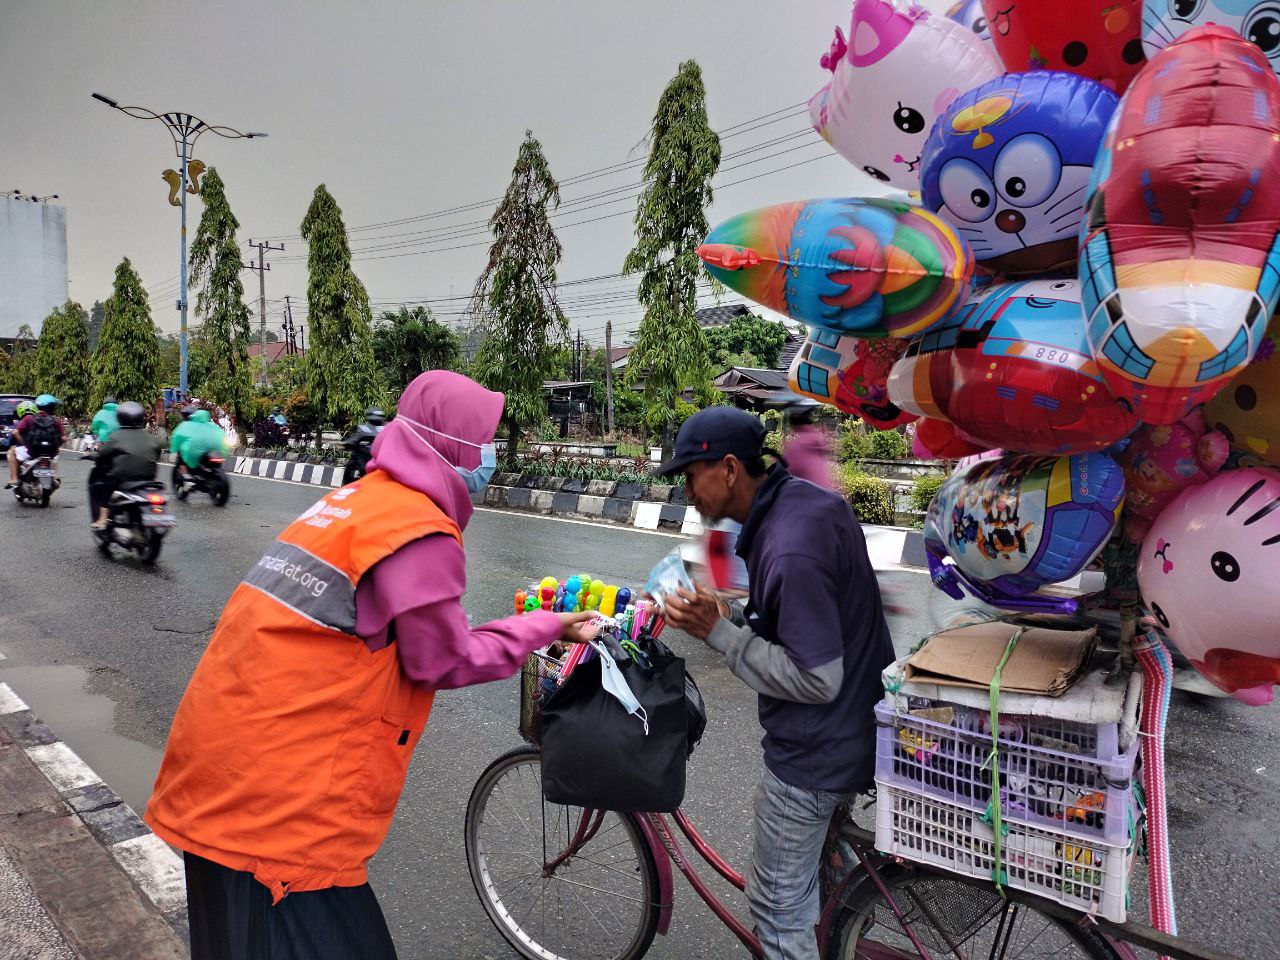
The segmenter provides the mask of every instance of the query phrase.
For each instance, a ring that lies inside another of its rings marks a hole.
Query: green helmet
[[[18,403],[16,407],[15,412],[18,418],[36,414],[39,409],[33,401],[25,400]]]

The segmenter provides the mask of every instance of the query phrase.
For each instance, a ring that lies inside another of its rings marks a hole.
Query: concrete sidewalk
[[[136,814],[34,715],[13,690],[0,682],[0,942],[5,960],[172,960],[188,956],[185,926],[185,892],[181,859],[151,832]]]

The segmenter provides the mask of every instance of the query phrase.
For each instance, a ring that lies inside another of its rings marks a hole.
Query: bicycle
[[[703,902],[755,958],[763,955],[754,931],[717,896],[682,849],[665,814],[604,811],[548,803],[542,796],[535,673],[522,686],[521,734],[530,743],[500,756],[483,771],[470,794],[464,824],[464,844],[470,875],[486,913],[510,946],[526,960],[637,960],[645,955],[657,934],[668,932],[674,909],[673,863]],[[822,960],[892,960],[1062,958],[1136,960],[1135,945],[1177,960],[1230,960],[1226,955],[1190,944],[1131,921],[1122,924],[1090,916],[1046,898],[916,864],[876,851],[874,834],[855,823],[847,804],[831,823],[820,866],[821,912],[816,934]],[[699,857],[718,875],[741,892],[746,880],[706,841],[682,809],[671,818]]]

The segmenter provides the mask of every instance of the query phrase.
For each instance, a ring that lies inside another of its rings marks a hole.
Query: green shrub
[[[913,510],[926,512],[945,479],[944,475],[931,474],[917,477],[908,495],[908,500]]]
[[[836,446],[837,459],[842,463],[851,463],[865,459],[870,455],[870,442],[864,425],[861,420],[854,418],[848,418],[841,422],[837,433]]]
[[[840,489],[864,524],[894,525],[896,517],[892,489],[888,482],[865,473],[848,464],[843,464],[838,471],[838,483]]]
[[[869,456],[876,459],[896,460],[908,458],[909,446],[905,436],[896,430],[872,430],[867,437],[870,451]]]

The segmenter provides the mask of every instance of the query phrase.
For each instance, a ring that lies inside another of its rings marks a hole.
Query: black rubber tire
[[[95,533],[95,538],[97,549],[103,556],[110,557],[112,556],[111,542],[108,538],[98,537]]]
[[[882,894],[871,877],[864,875],[853,880],[844,895],[842,906],[831,926],[831,933],[823,954],[823,960],[846,960],[854,956],[848,940],[856,935],[855,924],[866,908],[883,901]],[[1043,914],[1028,904],[1021,892],[1005,887],[1007,901],[1043,917],[1074,943],[1082,956],[1095,960],[1123,960],[1110,943],[1094,930]],[[975,881],[951,874],[945,874],[903,864],[885,864],[878,869],[878,875],[892,891],[901,889],[908,881],[922,877],[950,881],[973,890],[974,894],[987,898],[996,893],[992,884]],[[927,947],[938,937],[920,937]],[[1017,954],[1008,954],[1004,960],[1018,960]],[[916,924],[916,933],[931,928]],[[907,950],[914,956],[914,947],[907,946]],[[895,937],[902,933],[895,927]]]
[[[550,951],[535,952],[512,936],[501,920],[497,909],[486,895],[477,850],[478,817],[494,787],[509,768],[524,763],[539,763],[539,753],[536,747],[524,746],[512,750],[493,761],[480,776],[472,790],[468,803],[464,823],[464,845],[469,872],[478,896],[488,916],[503,937],[516,953],[527,960],[545,960]],[[633,814],[618,814],[635,850],[640,869],[645,871],[647,888],[651,892],[632,943],[612,960],[638,960],[643,957],[651,945],[657,930],[659,915],[656,903],[658,895],[658,876],[656,864]]]
[[[49,505],[52,493],[52,490],[43,490],[41,496],[39,506],[46,509]]]
[[[343,486],[347,485],[362,477],[365,471],[353,462],[349,460],[344,470],[343,477]]]
[[[230,487],[229,482],[225,476],[219,475],[214,479],[212,488],[209,495],[213,504],[218,507],[224,507],[228,501],[230,494]]]
[[[185,485],[182,481],[176,465],[171,469],[171,488],[173,493],[181,499]]]
[[[147,544],[139,553],[141,561],[144,565],[150,565],[155,563],[161,551],[164,539],[164,533],[154,529],[149,531]]]

